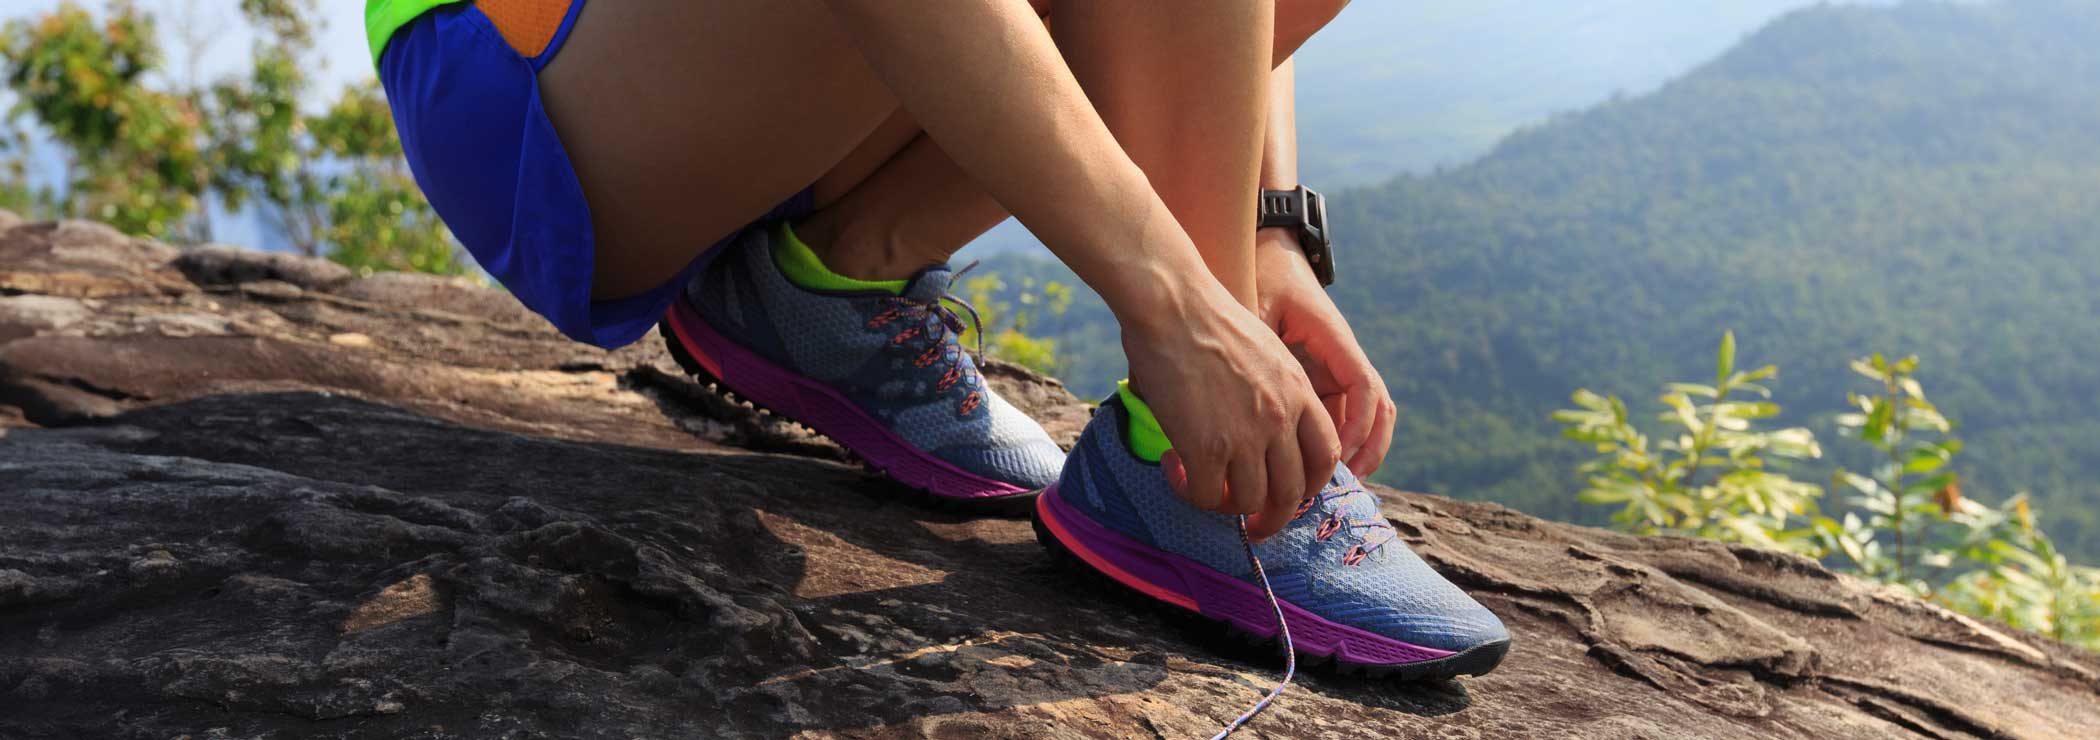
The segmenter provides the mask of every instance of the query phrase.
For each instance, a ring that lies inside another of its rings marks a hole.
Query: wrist
[[[1257,266],[1257,285],[1265,294],[1276,287],[1308,283],[1318,288],[1318,280],[1301,247],[1300,237],[1295,229],[1284,227],[1261,228],[1257,233],[1255,259]]]
[[[1115,315],[1125,336],[1153,340],[1189,332],[1190,328],[1229,310],[1244,310],[1239,302],[1212,276],[1202,262],[1191,259],[1189,265],[1172,266],[1153,263],[1123,271],[1119,274],[1117,296],[1101,290],[1104,300]]]
[[[1299,233],[1295,228],[1280,226],[1258,228],[1256,234],[1256,245],[1258,252],[1272,251],[1278,249],[1290,250],[1294,252],[1301,252],[1301,243]]]

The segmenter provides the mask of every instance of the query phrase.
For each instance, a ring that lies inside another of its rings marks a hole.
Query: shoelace
[[[1213,736],[1212,740],[1223,740],[1270,706],[1290,684],[1295,674],[1295,648],[1279,600],[1274,593],[1261,562],[1253,549],[1246,527],[1246,517],[1242,515],[1236,518],[1242,548],[1261,585],[1275,617],[1286,658],[1286,670],[1280,682],[1260,700]],[[1352,531],[1361,528],[1371,528],[1384,531],[1385,535],[1374,542],[1369,541],[1353,545],[1343,557],[1344,564],[1354,566],[1397,536],[1382,517],[1374,521],[1342,518],[1341,507],[1337,504],[1315,534],[1317,540],[1324,541],[1330,538],[1345,524]],[[1344,487],[1325,488],[1320,493],[1304,498],[1294,516],[1301,516],[1317,505],[1368,491],[1358,484]]]
[[[1261,584],[1277,623],[1287,663],[1285,673],[1279,683],[1260,700],[1213,736],[1212,740],[1222,740],[1246,724],[1273,703],[1289,685],[1295,673],[1295,648],[1281,606],[1270,585],[1261,562],[1254,552],[1247,532],[1245,514],[1236,518],[1242,548]]]
[[[946,292],[932,300],[918,300],[903,296],[883,298],[885,309],[866,322],[867,328],[876,329],[898,321],[911,322],[891,338],[892,346],[922,345],[921,351],[913,360],[915,367],[926,368],[939,363],[945,365],[945,370],[935,385],[935,393],[943,393],[960,382],[971,391],[959,402],[959,412],[965,416],[971,413],[984,401],[979,386],[981,381],[974,369],[961,361],[959,345],[952,347],[946,340],[949,333],[960,336],[966,329],[960,314],[947,306],[948,302],[960,307],[971,317],[969,327],[977,327],[976,356],[983,356],[983,336],[981,317],[973,305],[959,296]],[[979,264],[974,261],[951,275],[951,283]]]
[[[1398,536],[1382,516],[1374,519],[1344,518],[1341,505],[1336,505],[1315,531],[1315,540],[1325,542],[1346,526],[1352,532],[1359,529],[1372,529],[1374,534],[1382,533],[1381,538],[1368,536],[1344,553],[1341,561],[1346,565],[1355,566]],[[1358,485],[1325,488],[1319,493],[1302,501],[1294,516],[1302,516],[1317,505],[1331,501],[1338,501],[1359,493],[1369,495],[1367,490]]]

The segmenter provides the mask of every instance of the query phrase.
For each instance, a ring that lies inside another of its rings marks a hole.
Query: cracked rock
[[[0,737],[224,738],[1039,737],[1205,737],[1260,696],[1282,668],[1273,655],[1222,640],[1205,622],[1096,592],[1051,567],[1024,520],[971,519],[908,505],[888,483],[840,462],[829,442],[684,379],[654,338],[612,353],[568,343],[501,293],[434,277],[354,277],[325,262],[217,248],[182,253],[83,222],[26,223],[0,216]],[[1373,683],[1311,669],[1251,730],[1268,737],[2090,737],[2100,721],[2100,657],[1886,592],[1799,558],[1689,539],[1639,537],[1539,520],[1502,507],[1380,489],[1388,516],[1424,558],[1504,618],[1515,638],[1509,659],[1489,676],[1426,684]],[[994,364],[985,376],[1069,443],[1088,411],[1053,381]]]

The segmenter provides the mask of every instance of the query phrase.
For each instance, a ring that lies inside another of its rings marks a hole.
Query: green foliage
[[[1753,422],[1775,416],[1779,409],[1766,400],[1743,403],[1728,400],[1739,390],[1768,400],[1770,391],[1755,382],[1777,374],[1771,365],[1751,371],[1735,370],[1733,333],[1723,336],[1715,385],[1669,383],[1661,419],[1676,439],[1654,444],[1631,423],[1623,402],[1584,389],[1574,395],[1579,408],[1554,413],[1566,437],[1589,445],[1599,457],[1577,468],[1588,484],[1580,501],[1619,507],[1612,520],[1621,529],[1644,534],[1681,534],[1785,549],[1838,564],[1858,575],[1898,586],[1969,614],[1996,619],[2088,647],[2100,648],[2100,569],[2073,565],[2036,525],[2025,493],[1993,508],[1963,497],[1951,465],[1962,444],[1948,435],[1955,426],[1929,402],[1916,375],[1920,362],[1913,356],[1892,361],[1878,354],[1853,362],[1853,370],[1873,383],[1873,392],[1852,395],[1837,422],[1844,433],[1874,451],[1877,462],[1870,475],[1839,470],[1832,485],[1852,492],[1839,519],[1822,515],[1815,506],[1823,490],[1767,467],[1766,460],[1812,460],[1820,452],[1809,429],[1756,432]]]
[[[1061,262],[1044,256],[1008,252],[984,258],[982,271],[1002,279],[982,284],[989,292],[964,292],[980,305],[1004,303],[1025,304],[1023,296],[1041,286],[1058,285],[1058,295],[1045,294],[1035,305],[1059,310],[1031,310],[1025,334],[1055,343],[1056,373],[1080,397],[1100,399],[1113,391],[1116,381],[1126,375],[1121,349],[1119,326],[1101,299]]]
[[[964,281],[962,292],[976,309],[979,323],[967,328],[962,340],[966,346],[974,343],[981,333],[986,354],[1048,374],[1059,371],[1057,340],[1030,335],[1031,328],[1041,319],[1062,316],[1072,304],[1073,292],[1069,284],[1054,280],[1039,282],[1033,277],[1021,277],[1017,286],[1010,286],[995,273],[972,277]]]
[[[70,175],[60,195],[30,193],[20,185],[0,189],[0,199],[30,205],[33,211],[98,218],[127,231],[163,238],[209,239],[211,227],[204,202],[214,195],[230,210],[259,206],[299,252],[330,257],[360,270],[395,269],[458,274],[465,269],[449,234],[411,181],[384,101],[371,81],[347,87],[325,111],[302,112],[299,101],[310,92],[315,0],[241,0],[241,16],[259,31],[248,71],[194,89],[157,82],[166,61],[155,40],[155,20],[128,2],[116,2],[101,22],[71,2],[38,19],[11,21],[0,35],[0,58],[19,101],[11,117],[30,117],[47,128],[69,155]]]
[[[34,115],[72,155],[72,174],[63,204],[66,211],[100,218],[126,231],[166,237],[198,209],[211,174],[211,158],[205,147],[205,116],[193,98],[145,87],[144,79],[163,62],[151,20],[126,2],[117,2],[106,21],[99,22],[70,2],[40,19],[11,21],[0,33],[0,56],[6,60],[8,85],[20,96],[13,116]]]
[[[1852,370],[1876,384],[1873,394],[1848,394],[1850,411],[1835,417],[1841,432],[1868,444],[1880,458],[1868,476],[1840,469],[1833,477],[1833,487],[1850,490],[1849,507],[1865,514],[1864,522],[1837,522],[1824,518],[1816,522],[1826,541],[1850,559],[1861,574],[1903,584],[1918,576],[1919,565],[1943,569],[1952,563],[1946,552],[1928,552],[1927,536],[1934,517],[1955,514],[1961,499],[1957,475],[1946,467],[1963,443],[1949,436],[1953,426],[1926,397],[1915,375],[1920,360],[1912,355],[1892,362],[1879,353],[1853,362]],[[1892,545],[1887,552],[1854,534],[1860,529],[1889,535]]]
[[[2026,494],[2020,494],[2001,507],[1972,513],[1967,528],[1984,533],[1961,551],[1964,559],[1980,566],[1953,579],[1937,592],[1938,600],[1964,613],[1992,618],[2094,650],[2100,650],[2100,568],[2073,565],[2035,525]]]
[[[25,132],[16,127],[0,135],[0,208],[20,214],[33,216],[57,212],[56,197],[49,189],[30,186],[29,174],[29,138]]]
[[[1612,520],[1626,530],[1647,534],[1679,534],[1800,550],[1813,544],[1787,528],[1789,518],[1805,514],[1822,491],[1771,469],[1772,463],[1821,457],[1821,449],[1805,427],[1760,431],[1753,426],[1780,413],[1762,382],[1778,374],[1775,365],[1749,370],[1735,369],[1735,336],[1727,332],[1720,345],[1714,384],[1671,383],[1660,399],[1666,410],[1658,417],[1668,430],[1657,443],[1636,427],[1621,399],[1580,389],[1572,398],[1580,408],[1556,412],[1552,418],[1565,426],[1564,437],[1591,445],[1600,457],[1579,467],[1587,482],[1579,500],[1620,507]],[[1741,394],[1756,396],[1756,400],[1738,400]]]

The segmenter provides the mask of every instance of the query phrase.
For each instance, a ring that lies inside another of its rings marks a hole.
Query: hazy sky
[[[1354,5],[1300,53],[1301,138],[1319,136],[1327,148],[1309,142],[1301,162],[1307,182],[1317,187],[1359,183],[1474,157],[1498,138],[1553,111],[1579,109],[1618,92],[1639,92],[1684,72],[1781,13],[1818,0],[1596,0],[1487,0],[1465,5],[1415,1],[1365,0]],[[157,17],[171,74],[184,75],[194,54],[197,76],[205,80],[243,70],[256,37],[240,17],[237,0],[136,0],[135,5]],[[314,104],[327,99],[343,84],[372,74],[362,27],[362,0],[324,0]],[[221,241],[271,247],[254,218],[215,218]],[[0,20],[38,16],[58,6],[61,0],[0,0]],[[1010,223],[983,240],[982,247],[1022,248],[1034,241]],[[48,151],[40,160],[43,178],[55,178],[63,163]],[[99,12],[108,0],[86,0],[80,4]]]

